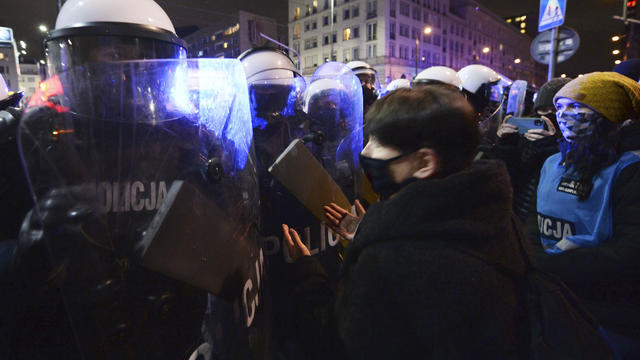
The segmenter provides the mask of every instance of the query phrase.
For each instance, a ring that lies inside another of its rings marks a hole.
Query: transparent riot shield
[[[509,90],[509,97],[508,95],[506,114],[510,114],[514,117],[522,117],[525,109],[525,99],[527,92],[527,82],[523,80],[514,81]]]
[[[362,148],[362,92],[360,82],[344,64],[329,63],[320,67],[307,85],[302,77],[291,77],[262,80],[248,84],[254,125],[254,147],[258,161],[261,202],[261,225],[260,230],[266,262],[265,291],[263,296],[264,312],[258,315],[265,323],[270,324],[268,346],[274,356],[286,358],[304,358],[302,347],[303,337],[310,335],[299,333],[293,309],[300,305],[292,303],[286,281],[291,276],[286,265],[292,261],[282,239],[282,223],[287,224],[298,231],[313,256],[320,260],[333,280],[337,280],[339,265],[339,239],[272,175],[267,170],[291,143],[295,139],[300,139],[313,154],[312,161],[318,161],[353,201],[358,179],[358,155]],[[313,174],[300,174],[299,179],[304,182],[305,177]],[[318,190],[307,186],[309,192]]]
[[[34,309],[44,302],[55,308],[31,319],[36,322],[56,321],[63,313],[71,333],[64,345],[44,343],[31,345],[42,350],[53,346],[57,358],[71,352],[82,358],[187,358],[206,339],[208,353],[222,357],[251,351],[248,335],[259,305],[263,260],[256,233],[258,218],[258,185],[252,149],[253,138],[248,93],[243,68],[237,60],[183,59],[86,64],[57,74],[41,84],[22,117],[19,139],[23,159],[35,205],[23,227],[17,259],[24,269],[24,282],[37,287],[51,288],[60,298],[38,292],[30,301]],[[46,259],[47,266],[32,266],[39,259]]]
[[[291,261],[282,240],[282,223],[290,223],[297,228],[303,229],[311,226],[315,221],[285,188],[268,173],[268,169],[293,140],[300,139],[307,141],[321,141],[321,134],[312,134],[310,130],[310,119],[301,109],[301,97],[306,86],[305,79],[293,71],[278,68],[277,71],[265,71],[259,80],[254,80],[249,83],[249,96],[253,128],[255,154],[256,154],[260,195],[260,220],[259,233],[265,257],[265,272],[261,311],[257,312],[255,321],[261,328],[263,334],[262,345],[269,356],[291,358],[300,357],[295,345],[293,321],[290,317],[292,305],[288,295],[286,263]]]
[[[489,100],[488,103],[479,115],[480,122],[479,127],[482,134],[481,146],[492,146],[497,140],[497,131],[502,121],[503,110],[505,102],[505,81],[502,79],[486,86],[486,92],[484,96]]]
[[[363,120],[362,93],[359,80],[346,65],[335,62],[330,62],[322,65],[315,71],[304,97],[304,108],[312,120],[312,128],[323,133],[325,140],[321,146],[315,146],[310,148],[333,178],[341,187],[352,203],[359,191],[359,155],[363,147],[363,132],[362,128]]]

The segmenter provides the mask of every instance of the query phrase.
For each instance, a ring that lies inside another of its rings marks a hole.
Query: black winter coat
[[[347,358],[364,359],[402,359],[406,358],[435,359],[499,359],[518,358],[521,314],[514,283],[485,263],[463,252],[459,248],[473,251],[523,274],[525,266],[519,251],[511,215],[511,188],[504,164],[492,161],[477,161],[470,168],[442,179],[416,181],[407,186],[390,199],[371,206],[359,227],[358,233],[345,252],[342,277],[338,285],[335,300],[329,295],[325,277],[313,258],[303,257],[293,264],[292,275],[301,334],[314,334],[308,345],[324,349],[339,349]],[[328,346],[320,341],[339,342],[343,348]]]
[[[487,151],[487,157],[504,161],[507,166],[513,188],[513,211],[522,222],[526,222],[527,218],[532,215],[535,217],[536,210],[537,190],[541,169],[546,159],[550,156],[558,152],[558,138],[554,136],[550,136],[534,141],[527,140],[522,134],[510,134],[498,139],[498,141],[492,148]]]

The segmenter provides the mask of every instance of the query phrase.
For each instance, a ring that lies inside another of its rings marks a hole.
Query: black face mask
[[[321,122],[324,126],[332,126],[339,122],[339,118],[340,114],[339,110],[335,108],[326,107],[317,112],[316,115],[317,121]]]
[[[362,87],[363,91],[363,102],[365,106],[370,106],[377,100],[377,96],[375,88],[364,86]]]
[[[409,152],[386,160],[376,159],[364,156],[360,153],[360,164],[365,174],[370,181],[374,191],[380,195],[382,199],[386,199],[408,184],[418,179],[412,177],[400,183],[396,183],[391,177],[389,166],[391,162],[407,156],[414,152]]]
[[[262,118],[266,118],[268,115],[282,112],[288,104],[289,98],[291,94],[291,88],[283,85],[252,85],[250,89],[250,95],[256,115]]]

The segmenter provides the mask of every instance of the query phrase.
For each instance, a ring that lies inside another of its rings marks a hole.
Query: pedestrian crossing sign
[[[566,8],[566,0],[541,0],[540,3],[539,24],[538,28],[540,32],[556,27],[560,26],[564,23]]]

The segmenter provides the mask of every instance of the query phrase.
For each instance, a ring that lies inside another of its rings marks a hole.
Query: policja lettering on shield
[[[133,211],[135,212],[157,210],[159,208],[167,194],[167,187],[165,181],[153,181],[146,184],[140,181],[132,182],[101,182],[97,184],[97,192],[98,198],[104,212],[124,212]]]

